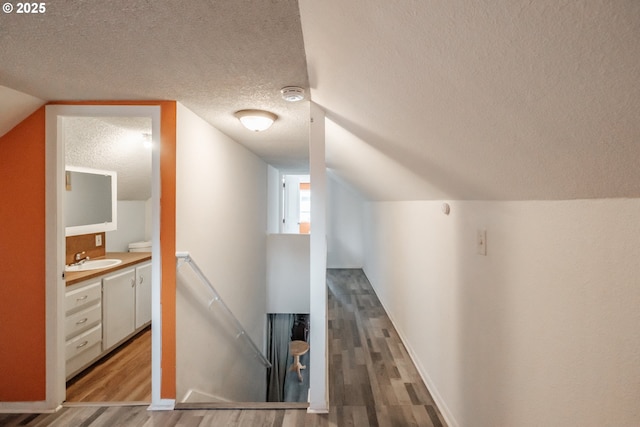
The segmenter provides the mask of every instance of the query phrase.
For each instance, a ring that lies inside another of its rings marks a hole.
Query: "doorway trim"
[[[66,392],[65,381],[64,325],[64,283],[63,276],[65,260],[65,237],[63,219],[63,190],[65,165],[62,121],[65,116],[84,117],[121,117],[125,116],[150,117],[152,121],[152,194],[151,198],[152,216],[152,387],[151,408],[156,409],[173,409],[175,400],[161,398],[161,341],[162,333],[161,310],[161,267],[162,263],[160,245],[160,161],[161,105],[47,105],[46,110],[46,158],[45,162],[46,190],[46,230],[45,234],[46,262],[45,272],[46,278],[46,391],[47,407],[58,408],[65,399]]]

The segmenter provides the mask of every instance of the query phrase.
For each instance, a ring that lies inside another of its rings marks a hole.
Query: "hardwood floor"
[[[135,336],[125,344],[84,372],[67,383],[67,397],[66,402],[151,402],[151,329],[147,328]]]
[[[396,331],[362,270],[331,269],[327,271],[329,323],[329,394],[330,406],[337,414],[339,425],[388,426],[407,426],[411,425],[440,427],[446,425],[441,415],[409,356]]]
[[[361,270],[332,269],[327,272],[329,321],[329,386],[330,414],[308,414],[306,410],[288,409],[252,409],[148,411],[146,406],[92,407],[66,407],[54,414],[0,414],[0,426],[74,426],[87,427],[110,426],[263,426],[278,427],[319,426],[381,426],[388,427],[421,426],[440,427],[446,425],[389,319]]]

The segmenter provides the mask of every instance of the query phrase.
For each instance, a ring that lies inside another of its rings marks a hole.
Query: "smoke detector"
[[[305,96],[305,92],[303,88],[294,86],[288,86],[281,89],[282,98],[288,102],[295,102],[303,100]]]

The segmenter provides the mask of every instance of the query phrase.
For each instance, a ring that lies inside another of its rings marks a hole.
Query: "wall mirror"
[[[81,167],[65,166],[65,175],[64,208],[65,236],[72,236],[100,232],[112,231],[117,229],[117,172],[111,171],[99,170]]]

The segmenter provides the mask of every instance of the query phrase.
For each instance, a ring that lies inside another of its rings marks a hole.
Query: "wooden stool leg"
[[[290,370],[295,371],[297,374],[300,382],[303,382],[303,378],[301,373],[301,369],[306,369],[306,366],[301,364],[300,359],[300,355],[295,355],[294,357],[294,361],[290,368]]]

